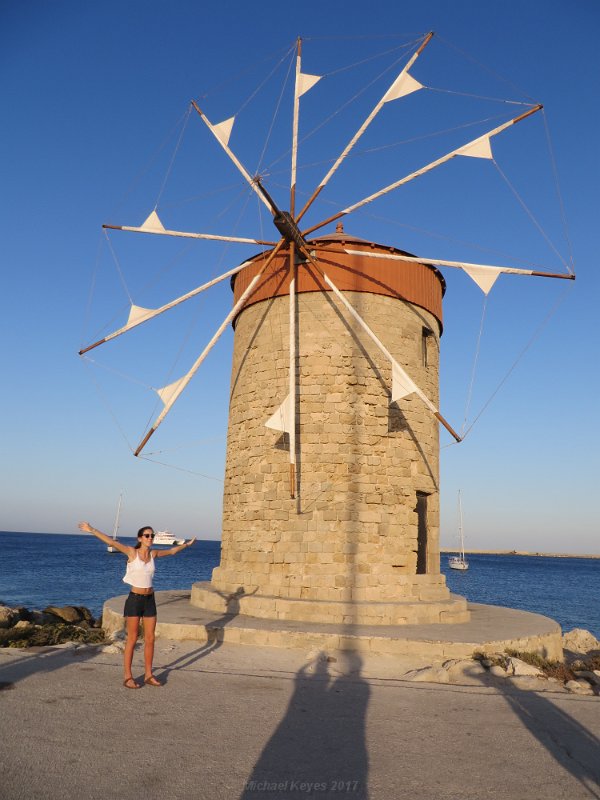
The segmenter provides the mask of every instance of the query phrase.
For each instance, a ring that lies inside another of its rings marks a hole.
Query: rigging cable
[[[134,305],[133,300],[130,293],[123,274],[119,261],[117,257],[110,238],[108,233],[108,229],[104,229],[104,234],[105,234],[109,249],[114,261],[115,266],[122,285],[131,305]]]
[[[487,307],[487,302],[488,296],[484,295],[481,320],[475,351],[474,359],[472,367],[470,383],[468,389],[463,422],[461,432],[461,438],[464,438],[466,425],[472,397],[472,394],[479,355],[484,323]]]
[[[82,323],[81,338],[81,347],[84,346],[87,329],[90,323],[92,302],[95,293],[95,289],[100,260],[100,256],[103,245],[103,239],[101,233],[98,239],[98,241],[96,257],[92,274],[85,311]]]
[[[545,109],[542,109],[542,114],[551,164],[555,185],[555,189],[560,209],[563,231],[569,254],[570,264],[574,264],[574,259],[572,246],[569,233],[566,214],[558,177],[558,171],[550,134],[547,118],[545,113]],[[574,271],[568,263],[566,268],[573,274]]]
[[[273,129],[277,117],[280,109],[283,97],[289,78],[292,67],[294,64],[294,59],[292,58],[289,63],[288,69],[282,85],[278,100],[275,109],[268,132],[266,136],[262,152],[261,153],[255,171],[256,175],[259,172]]]
[[[184,118],[184,119],[181,131],[166,172],[155,203],[154,210],[156,211],[167,182],[173,167],[175,159],[182,142],[192,110],[191,103]]]
[[[286,51],[281,59],[276,64],[271,71],[258,86],[240,106],[234,116],[238,116],[244,109],[254,98],[266,84],[279,68],[284,61],[294,52],[295,46],[295,42],[294,45]]]
[[[405,57],[404,53],[394,61],[368,83],[364,86],[353,96],[342,104],[327,117],[299,140],[298,145],[301,145],[314,135],[319,130],[326,125],[365,92],[374,84],[393,69]],[[269,164],[269,169],[290,155],[291,148],[289,148]]]
[[[126,443],[129,449],[133,454],[133,448],[113,411],[111,406],[104,394],[99,384],[96,380],[91,370],[90,371],[91,377],[102,402],[105,406],[113,420],[118,430]],[[82,360],[84,364],[92,360],[84,356]]]
[[[532,103],[529,101],[519,101],[500,98],[490,96],[480,95],[437,87],[427,87],[431,91],[441,93],[454,95],[476,99],[507,104],[531,107]]]
[[[292,45],[285,48],[279,48],[262,58],[255,61],[249,66],[245,67],[224,80],[214,84],[205,91],[197,96],[202,99],[207,98],[211,95],[221,91],[224,87],[232,83],[238,83],[241,78],[251,73],[259,65],[278,57],[283,53],[273,72],[280,65],[295,47],[295,40]],[[243,104],[247,104],[251,98]]]
[[[463,440],[467,437],[474,426],[492,402],[518,364],[540,335],[543,330],[565,300],[569,292],[573,289],[573,285],[569,284],[561,294],[554,305],[536,329],[505,375],[480,410],[464,433]],[[444,446],[444,449],[456,443],[452,442]]]
[[[145,460],[151,463],[166,467],[197,476],[198,476],[221,483],[225,481],[221,478],[208,475],[196,471],[181,467],[154,459],[150,458],[146,455],[139,454],[138,459]]]
[[[178,119],[172,127],[155,152],[151,155],[146,164],[131,181],[129,186],[118,201],[115,207],[115,212],[119,210],[126,200],[143,178],[147,174],[173,134],[179,127],[189,113],[189,107]]]
[[[548,235],[544,230],[534,215],[525,203],[521,196],[497,163],[493,158],[494,165],[505,182],[538,231],[546,241],[550,248],[559,259],[568,272],[572,274],[570,266],[560,253]]]
[[[465,51],[439,35],[436,35],[436,39],[449,48],[459,53],[462,57],[476,65],[482,70],[490,74],[500,81],[510,86],[520,94],[524,96],[534,104],[537,102],[531,97],[521,88],[508,79],[503,76],[476,59]]]

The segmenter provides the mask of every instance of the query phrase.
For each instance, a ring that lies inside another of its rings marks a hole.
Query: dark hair
[[[153,533],[155,532],[151,526],[143,526],[138,530],[137,535],[138,541],[135,546],[135,549],[139,549],[141,546],[141,542],[140,540],[145,530],[146,531],[150,531]]]

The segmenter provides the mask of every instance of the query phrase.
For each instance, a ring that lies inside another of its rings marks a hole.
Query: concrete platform
[[[478,604],[469,604],[470,622],[456,624],[392,625],[344,625],[261,619],[239,614],[219,614],[190,605],[190,591],[156,592],[158,612],[157,637],[175,640],[185,640],[306,649],[315,648],[330,652],[343,650],[381,655],[416,656],[427,658],[469,658],[476,651],[487,653],[501,652],[508,648],[521,651],[536,652],[551,660],[562,660],[561,628],[555,621],[541,615],[507,608]],[[103,610],[103,627],[112,633],[123,628],[123,609],[125,595],[107,600]]]

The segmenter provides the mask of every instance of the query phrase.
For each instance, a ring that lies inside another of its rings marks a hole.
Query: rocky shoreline
[[[73,642],[84,644],[101,644],[107,641],[101,618],[95,620],[88,608],[81,606],[49,606],[42,610],[30,610],[24,607],[12,607],[0,604],[0,647],[23,648],[38,646],[49,646]]]
[[[537,692],[561,692],[581,695],[600,696],[600,642],[588,630],[574,629],[562,635],[563,661],[549,661],[535,653],[516,652],[511,650],[490,655],[474,653],[472,659],[449,659],[442,663],[436,663],[410,671],[401,676],[402,680],[418,682],[479,685],[482,681],[496,686],[498,680],[518,690],[529,690]]]

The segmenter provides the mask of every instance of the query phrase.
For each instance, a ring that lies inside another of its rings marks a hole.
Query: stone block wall
[[[244,309],[236,323],[225,480],[221,564],[213,571],[212,589],[225,594],[243,590],[261,596],[328,602],[440,601],[450,597],[443,576],[439,576],[439,461],[438,422],[415,394],[390,405],[391,365],[331,292],[319,291],[297,295],[298,319],[297,409],[298,451],[297,497],[290,499],[288,436],[266,428],[264,424],[289,392],[289,301],[286,296],[263,301]],[[345,292],[348,299],[396,359],[431,400],[438,404],[439,324],[430,312],[393,297],[360,292]],[[428,540],[425,575],[417,575],[417,491],[427,494]],[[424,342],[423,329],[430,331]]]

